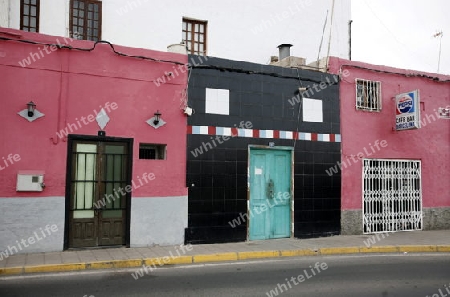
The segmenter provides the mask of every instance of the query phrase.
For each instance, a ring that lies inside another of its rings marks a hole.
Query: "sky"
[[[353,21],[352,26],[352,60],[361,61],[373,64],[390,66],[400,68],[417,70],[434,73],[438,73],[439,44],[441,40],[441,49],[439,73],[450,75],[450,0],[352,0],[352,8],[351,17]],[[439,31],[443,31],[443,37],[432,37]]]

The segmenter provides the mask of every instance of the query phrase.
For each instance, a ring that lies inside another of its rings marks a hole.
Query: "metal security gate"
[[[363,159],[363,229],[365,233],[388,232],[406,230],[422,230],[422,204],[421,181],[421,161],[410,160],[368,159]]]

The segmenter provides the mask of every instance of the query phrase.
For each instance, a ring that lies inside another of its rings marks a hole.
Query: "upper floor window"
[[[40,4],[40,0],[21,0],[21,12],[20,29],[25,31],[34,32],[39,32],[39,16]]]
[[[186,44],[189,54],[202,55],[202,56],[207,54],[207,21],[196,20],[185,18],[183,18],[182,32],[183,34],[183,42]]]
[[[381,83],[378,81],[372,81],[360,79],[356,79],[356,109],[360,110],[373,111],[381,111]]]
[[[102,2],[94,0],[71,0],[70,7],[70,23],[71,37],[78,39],[97,41],[102,39],[101,38],[102,6]]]

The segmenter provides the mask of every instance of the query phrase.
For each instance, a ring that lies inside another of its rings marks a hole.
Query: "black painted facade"
[[[185,230],[185,243],[211,243],[245,241],[247,237],[247,223],[234,228],[228,223],[243,213],[247,213],[247,181],[248,145],[266,145],[270,142],[274,142],[276,146],[285,146],[294,147],[294,236],[298,238],[327,236],[340,233],[340,199],[341,181],[340,172],[331,176],[327,175],[326,170],[335,165],[340,159],[340,142],[331,142],[287,139],[267,139],[243,137],[235,137],[196,157],[190,152],[211,140],[212,135],[196,135],[188,133],[187,142],[187,159],[188,215],[188,226]],[[340,134],[339,101],[339,88],[334,75],[313,71],[249,63],[208,57],[207,61],[196,56],[190,56],[189,60],[197,63],[192,66],[188,87],[188,105],[196,111],[188,120],[188,126],[208,126],[231,127],[238,126],[241,121],[250,121],[255,129],[265,129],[330,134]],[[288,100],[297,95],[299,86],[312,86],[321,82],[327,83],[326,88],[315,93],[311,98],[323,100],[323,122],[303,122],[301,104],[291,105]],[[205,88],[229,89],[229,115],[205,114]]]

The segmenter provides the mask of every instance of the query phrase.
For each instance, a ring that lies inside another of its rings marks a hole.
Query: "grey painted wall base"
[[[182,244],[184,243],[184,231],[187,226],[188,220],[188,196],[179,196],[175,197],[166,197],[132,198],[131,215],[130,247],[143,247],[157,245],[164,246]]]
[[[341,211],[341,234],[344,235],[358,235],[363,234],[362,223],[362,211],[363,210],[360,209],[356,210],[349,210]]]
[[[450,229],[450,207],[442,207],[438,208],[423,208],[423,230],[437,230]]]
[[[29,253],[59,251],[63,251],[65,207],[65,197],[44,197],[34,198],[16,197],[14,198],[0,198],[0,252],[8,252],[8,255],[19,253]],[[45,231],[45,226],[55,224],[57,227],[57,231]]]
[[[423,208],[423,230],[445,230],[450,229],[450,207],[442,207],[438,208]],[[341,211],[341,235],[358,235],[363,234],[362,225],[362,210],[348,210],[344,211]]]

